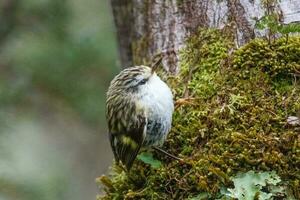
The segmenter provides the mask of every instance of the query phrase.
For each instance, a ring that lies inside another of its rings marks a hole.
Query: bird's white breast
[[[146,139],[146,145],[161,145],[164,141],[171,127],[172,118],[173,110],[174,112],[173,96],[170,89],[165,82],[163,82],[155,73],[143,87],[142,91],[144,91],[141,97],[141,101],[147,113],[148,118],[148,122],[152,122],[152,124],[148,124],[148,127]]]

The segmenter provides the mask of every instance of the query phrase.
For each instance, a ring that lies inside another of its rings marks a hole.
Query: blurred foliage
[[[1,136],[0,147],[1,151],[0,155],[1,159],[0,162],[0,193],[5,200],[23,199],[21,200],[38,199],[44,200],[51,199],[66,199],[68,188],[70,184],[67,177],[71,175],[67,167],[66,161],[62,162],[59,162],[59,151],[53,149],[53,143],[51,146],[51,142],[45,140],[43,134],[40,133],[40,129],[34,126],[34,124],[24,123],[18,128],[12,130]],[[24,154],[26,151],[29,155]]]
[[[81,170],[73,171],[77,162],[85,155],[86,149],[80,151],[72,146],[77,137],[81,139],[91,150],[95,150],[96,141],[91,145],[91,132],[83,132],[83,126],[88,125],[96,130],[104,129],[104,120],[105,92],[110,80],[117,71],[115,38],[113,32],[113,21],[110,15],[109,1],[87,0],[0,0],[0,7],[0,164],[0,199],[10,200],[19,199],[26,200],[81,199],[80,193],[84,193],[87,186],[81,186],[92,170],[99,167],[97,158],[92,158],[96,161],[88,165],[80,164]],[[59,131],[65,132],[65,136],[55,135],[42,129],[52,127],[51,114],[57,119],[63,121]],[[71,129],[62,126],[74,126],[74,129],[79,127],[80,136],[73,132],[72,139],[67,139]],[[67,158],[75,153],[80,154],[76,157]],[[81,126],[73,123],[84,121]],[[62,144],[70,145],[60,149]],[[49,119],[49,124],[41,124]],[[35,120],[40,117],[45,120]],[[84,173],[83,170],[91,170]],[[78,145],[77,149],[83,146]],[[24,120],[26,125],[22,125]],[[55,142],[51,143],[52,138]]]
[[[38,103],[46,104],[45,98],[68,106],[77,111],[80,116],[87,121],[93,123],[98,122],[103,115],[104,107],[104,94],[109,81],[116,70],[116,53],[114,37],[112,33],[112,21],[106,20],[108,14],[107,7],[104,3],[100,3],[102,7],[94,7],[92,11],[90,10],[93,5],[86,7],[84,2],[61,0],[27,0],[25,1],[16,1],[15,22],[14,29],[1,47],[0,56],[0,107],[8,108],[18,106],[23,108],[28,106],[32,106]],[[94,12],[99,14],[87,14],[87,12]]]
[[[17,0],[3,0],[0,4],[0,46],[2,42],[3,42],[13,29],[15,25],[16,17]]]
[[[228,35],[216,30],[199,30],[199,32],[188,39],[185,47],[180,54],[181,72],[177,77],[167,76],[167,80],[173,91],[176,100],[181,99],[174,113],[172,129],[163,148],[172,154],[185,158],[185,164],[183,164],[157,154],[154,156],[163,162],[162,167],[155,169],[137,159],[128,175],[121,171],[118,167],[114,166],[110,177],[103,178],[99,181],[105,180],[104,189],[106,194],[99,199],[201,199],[226,199],[221,191],[225,188],[234,188],[234,178],[240,173],[246,173],[253,170],[259,173],[274,171],[288,188],[291,196],[299,200],[300,148],[299,133],[300,129],[298,125],[294,126],[287,123],[288,116],[300,115],[300,86],[299,82],[300,64],[300,37],[280,38],[270,44],[266,39],[255,39],[237,50]],[[287,198],[275,193],[274,198]]]

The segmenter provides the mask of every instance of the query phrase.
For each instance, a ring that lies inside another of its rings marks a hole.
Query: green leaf
[[[140,160],[147,164],[151,165],[151,167],[156,169],[161,167],[162,165],[162,163],[158,160],[154,159],[152,154],[148,152],[144,152],[140,154],[136,157]]]
[[[259,197],[259,200],[267,200],[271,198],[273,194],[274,193],[267,193],[262,191],[262,188],[268,185],[271,185],[276,186],[279,182],[280,184],[281,180],[279,176],[274,172],[263,172],[255,173],[254,171],[250,171],[246,173],[241,173],[236,176],[237,177],[231,178],[234,183],[235,188],[233,189],[229,189],[227,190],[231,193],[228,195],[239,200],[242,200],[255,199],[255,197]]]

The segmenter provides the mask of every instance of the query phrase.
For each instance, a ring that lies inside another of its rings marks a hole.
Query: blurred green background
[[[111,161],[112,156],[107,137],[104,112],[105,92],[111,79],[118,71],[116,43],[110,5],[108,0],[0,0],[0,200],[82,200],[95,199],[98,189],[95,183],[95,178],[106,172]]]

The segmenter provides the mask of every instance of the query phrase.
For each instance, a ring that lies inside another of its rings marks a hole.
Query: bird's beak
[[[152,74],[154,74],[156,70],[157,70],[159,65],[158,64],[154,66],[152,66],[151,73]]]
[[[161,62],[163,57],[161,56],[157,59],[158,60],[154,62],[151,67],[151,72],[152,74],[158,69],[159,65]]]

